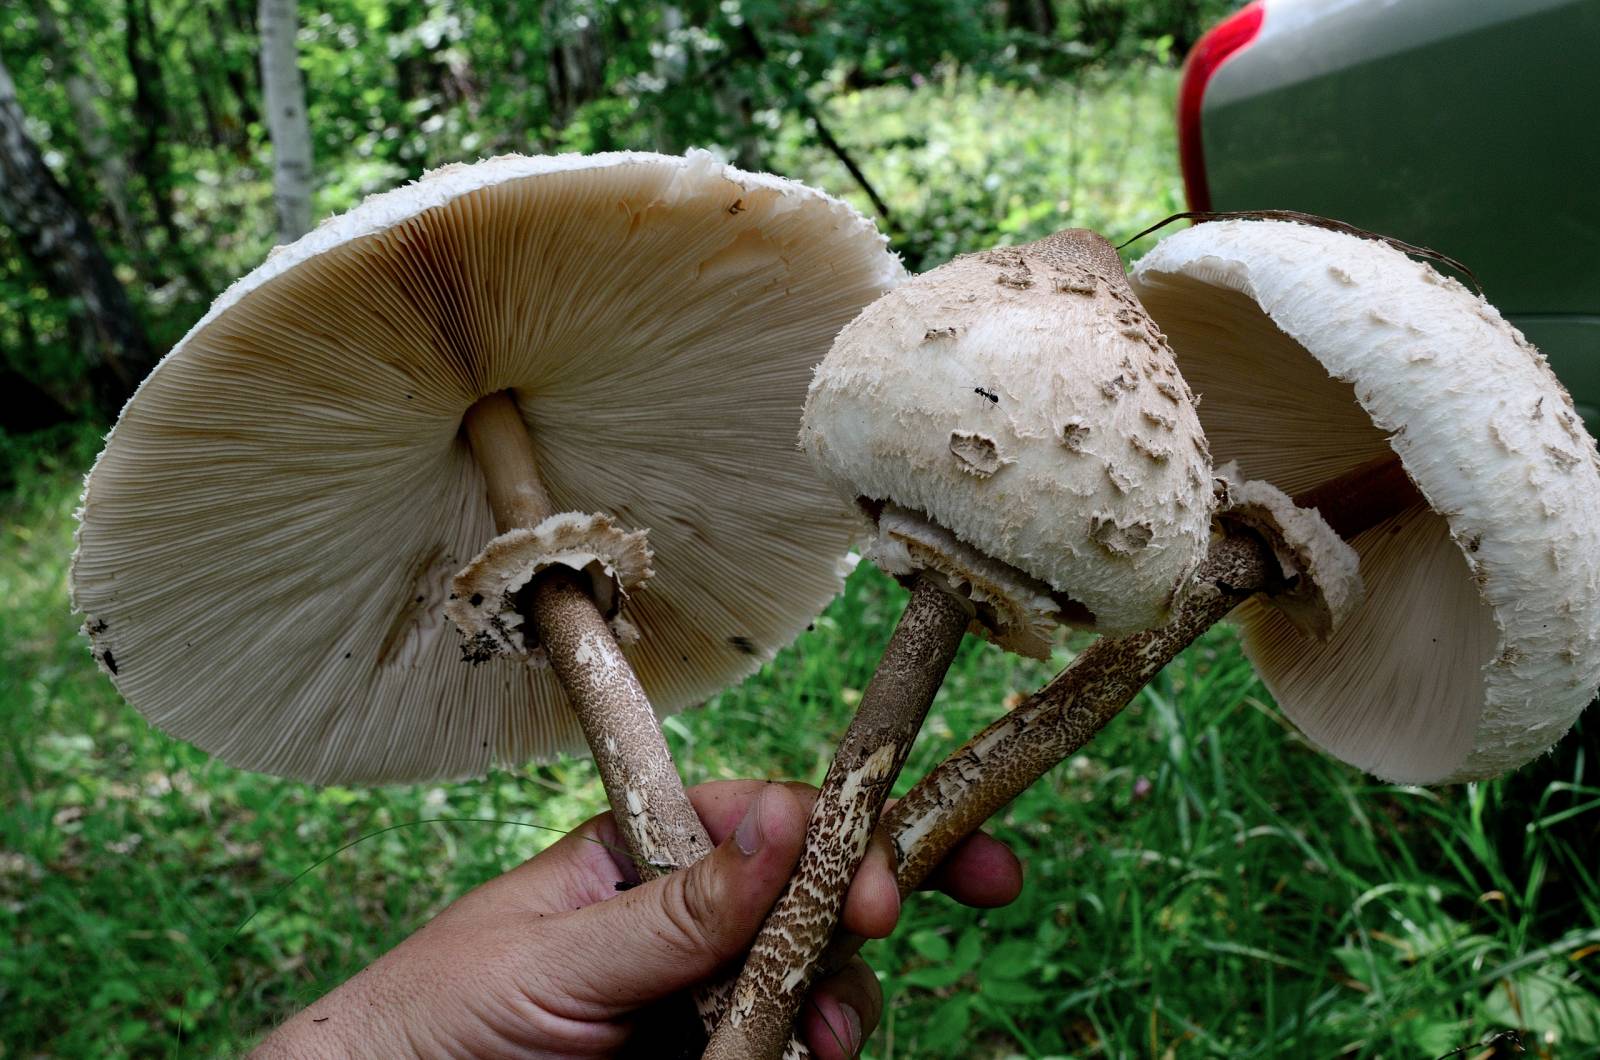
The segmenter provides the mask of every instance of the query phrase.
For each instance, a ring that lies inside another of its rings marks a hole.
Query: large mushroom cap
[[[1380,777],[1410,783],[1450,782],[1490,776],[1523,763],[1558,740],[1594,694],[1600,676],[1600,461],[1565,392],[1541,356],[1480,297],[1382,242],[1289,222],[1229,221],[1203,224],[1164,240],[1134,267],[1133,288],[1171,340],[1181,370],[1201,396],[1200,418],[1218,461],[1236,460],[1243,474],[1297,494],[1393,450],[1426,500],[1354,538],[1368,597],[1325,644],[1303,639],[1281,615],[1253,603],[1238,611],[1247,651],[1286,714],[1323,749]]]
[[[1072,230],[1036,243],[967,255],[908,281],[870,306],[839,334],[808,394],[801,440],[823,474],[843,496],[889,503],[916,513],[1088,609],[1090,627],[1111,633],[1147,628],[1163,622],[1175,595],[1205,551],[1211,499],[1210,466],[1191,397],[1161,337],[1129,291],[1116,253],[1094,234]]]
[[[794,182],[736,171],[700,153],[686,158],[641,154],[500,159],[447,169],[368,201],[275,254],[224,294],[131,399],[87,482],[71,585],[97,657],[124,696],[156,725],[239,766],[320,782],[386,782],[462,776],[583,746],[579,729],[552,674],[507,657],[472,666],[444,609],[451,579],[496,534],[481,474],[460,431],[464,412],[483,396],[510,388],[530,429],[545,485],[557,511],[606,513],[627,530],[647,530],[656,575],[625,604],[641,639],[626,650],[657,710],[692,706],[749,673],[791,639],[837,591],[852,522],[792,442],[810,372],[839,328],[902,274],[874,227],[841,202]]]

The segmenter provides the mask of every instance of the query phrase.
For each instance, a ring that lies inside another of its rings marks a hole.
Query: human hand
[[[389,953],[285,1023],[252,1054],[258,1060],[317,1057],[609,1057],[624,1048],[641,1009],[715,978],[744,953],[797,862],[815,789],[805,785],[730,780],[697,786],[688,793],[718,848],[695,866],[620,892],[617,886],[638,880],[622,851],[610,813],[596,817],[520,866],[468,893]],[[853,1056],[881,1016],[882,995],[870,968],[859,958],[816,986],[802,1022],[803,1036],[821,1060]],[[958,847],[935,878],[939,888],[967,905],[986,907],[1007,904],[1021,889],[1021,867],[1005,845],[979,833]],[[891,850],[880,835],[851,885],[843,913],[843,928],[869,938],[889,934],[900,913]]]

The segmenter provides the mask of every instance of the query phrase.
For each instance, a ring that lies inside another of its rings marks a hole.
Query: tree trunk
[[[186,247],[176,221],[172,198],[172,181],[162,137],[171,127],[160,66],[149,49],[155,48],[155,34],[148,1],[124,0],[125,50],[134,84],[133,117],[136,133],[133,139],[133,159],[148,189],[158,222],[167,240],[162,252],[169,263],[180,271],[199,297],[210,297],[210,287]]]
[[[303,81],[298,64],[296,35],[298,25],[296,0],[259,0],[258,17],[261,39],[261,70],[269,132],[274,154],[274,194],[277,207],[279,240],[287,243],[306,233],[311,228],[312,148]]]
[[[569,17],[575,4],[565,0],[547,0],[542,9],[541,20],[549,46],[547,60],[547,96],[551,123],[558,130],[567,125],[579,107],[599,97],[603,90],[606,52],[599,8],[584,8],[585,20],[579,21]]]
[[[1005,10],[1005,24],[1008,29],[1024,30],[1037,36],[1048,38],[1055,36],[1058,24],[1055,7],[1051,0],[1007,0]]]
[[[1175,0],[1167,28],[1173,37],[1172,54],[1179,61],[1188,54],[1198,39],[1202,28],[1200,5],[1199,0]]]
[[[199,51],[190,48],[187,53],[188,64],[195,90],[195,94],[207,131],[207,143],[214,150],[220,150],[229,146],[231,138],[229,132],[215,101],[219,94],[213,91],[215,80],[211,75],[211,71],[201,63]]]
[[[750,91],[745,87],[735,84],[724,75],[724,80],[715,88],[714,96],[720,109],[728,116],[733,131],[734,165],[747,171],[760,171],[766,168],[761,139],[755,125],[755,105]]]
[[[8,71],[0,59],[0,218],[15,234],[24,255],[38,268],[53,296],[77,302],[79,348],[100,411],[113,415],[154,363],[146,336],[89,223],[69,198],[26,133],[25,119]]]
[[[394,62],[395,90],[399,100],[403,103],[409,103],[418,98],[424,78],[423,73],[424,62],[416,53],[416,42],[405,39],[411,26],[416,10],[409,4],[400,4],[392,7],[388,14],[387,32],[389,36],[389,50]]]
[[[256,102],[255,88],[249,75],[253,64],[239,62],[238,51],[232,42],[235,36],[241,36],[253,43],[258,38],[253,29],[243,30],[229,26],[226,20],[229,13],[227,9],[214,7],[207,4],[206,15],[212,40],[221,63],[230,94],[233,98],[237,125],[229,144],[243,155],[247,139],[244,129],[261,119]]]
[[[148,256],[143,231],[132,216],[126,194],[130,176],[125,159],[112,144],[101,115],[95,104],[97,92],[83,72],[93,64],[80,62],[69,51],[49,0],[33,0],[40,37],[59,74],[73,114],[78,140],[104,200],[111,212],[121,238],[139,262],[145,262]]]
[[[1103,53],[1116,45],[1121,38],[1127,21],[1128,9],[1123,5],[1114,3],[1110,0],[1081,0],[1079,13],[1080,37]]]

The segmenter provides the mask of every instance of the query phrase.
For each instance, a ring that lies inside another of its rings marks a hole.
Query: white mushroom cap
[[[581,733],[552,674],[511,658],[470,665],[445,610],[451,578],[496,535],[482,476],[460,431],[464,412],[485,395],[513,388],[556,512],[604,513],[626,530],[647,530],[655,574],[624,606],[642,638],[626,651],[658,711],[692,706],[753,671],[802,629],[839,589],[838,563],[855,525],[792,443],[809,374],[839,328],[903,274],[874,227],[843,203],[794,182],[732,170],[702,152],[684,158],[637,154],[500,159],[446,169],[366,202],[283,249],[228,290],[131,399],[87,482],[71,585],[97,657],[125,697],[159,727],[243,767],[320,782],[366,783],[464,776],[582,746]]]
[[[1116,253],[1090,233],[1064,233],[1038,243],[964,256],[908,281],[872,305],[840,333],[810,388],[801,438],[820,471],[843,496],[893,504],[921,515],[986,554],[1045,584],[1092,612],[1091,628],[1115,633],[1159,625],[1206,547],[1211,491],[1210,466],[1191,397],[1158,333],[1129,292]]]
[[[1493,776],[1547,749],[1567,730],[1600,682],[1600,461],[1565,392],[1541,356],[1480,297],[1384,243],[1290,222],[1227,221],[1203,224],[1164,240],[1134,267],[1133,287],[1170,338],[1184,375],[1201,395],[1200,417],[1218,461],[1236,460],[1241,473],[1296,495],[1393,449],[1427,501],[1354,538],[1368,597],[1324,645],[1301,638],[1287,619],[1255,603],[1239,610],[1247,652],[1285,712],[1317,746],[1380,777],[1410,783],[1439,783]]]

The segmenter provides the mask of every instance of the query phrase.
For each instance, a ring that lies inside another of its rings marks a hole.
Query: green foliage
[[[956,255],[1004,242],[1028,241],[1069,226],[1094,228],[1118,242],[1171,212],[1183,209],[1171,108],[1176,89],[1175,72],[1142,63],[1129,68],[1086,68],[1072,83],[1044,90],[972,76],[947,75],[919,87],[895,86],[837,96],[825,111],[830,124],[859,156],[870,160],[866,175],[890,205],[899,226],[892,241],[915,271],[932,267]],[[775,146],[775,156],[786,171],[820,186],[838,189],[869,215],[873,207],[834,156],[808,147],[800,131],[791,129]]]
[[[1167,670],[1092,746],[1020,798],[993,827],[1020,852],[1028,878],[1021,900],[1006,909],[974,912],[935,897],[908,902],[897,935],[864,951],[883,976],[890,1007],[869,1056],[1435,1056],[1517,1027],[1551,1056],[1587,1055],[1600,1046],[1600,899],[1591,858],[1600,787],[1585,779],[1585,744],[1570,742],[1534,776],[1434,793],[1377,784],[1316,754],[1276,715],[1227,631],[1216,631]],[[397,942],[462,891],[527,857],[604,804],[591,763],[571,760],[459,784],[325,790],[234,770],[149,728],[96,671],[68,613],[64,587],[79,472],[99,439],[83,431],[57,456],[20,463],[18,488],[0,518],[0,890],[0,1055],[215,1055],[232,1053]],[[814,628],[752,680],[666,727],[689,781],[745,776],[819,778],[905,594],[864,566]],[[1048,667],[967,642],[935,706],[900,788],[1072,656],[1065,641]]]
[[[1118,115],[1119,92],[1154,70],[1163,84],[1193,33],[1228,7],[1226,0],[1071,0],[978,5],[952,0],[717,0],[667,5],[639,0],[426,0],[327,0],[301,6],[300,65],[306,81],[320,217],[441,164],[509,151],[714,148],[743,165],[807,175],[874,208],[839,160],[846,153],[884,193],[895,241],[913,267],[1001,237],[1041,233],[1057,216],[1117,220],[1081,197],[1083,183],[1117,178],[1123,165],[1146,168],[1154,151],[1171,172],[1169,114],[1146,108],[1142,90],[1130,97],[1140,116]],[[270,144],[261,113],[254,0],[28,0],[0,11],[0,51],[13,75],[30,133],[74,202],[91,221],[157,350],[176,342],[225,284],[260,262],[274,240]],[[86,408],[81,346],[70,334],[78,305],[49,290],[42,272],[0,229],[0,361],[73,408]],[[82,123],[67,90],[73,75],[86,83],[103,144]],[[1171,204],[1171,187],[1118,200]],[[127,200],[129,225],[113,216],[112,192]],[[59,28],[55,44],[38,15],[46,10]],[[118,182],[107,159],[119,160],[127,175]]]

